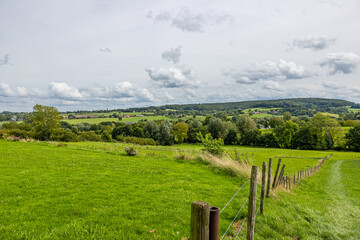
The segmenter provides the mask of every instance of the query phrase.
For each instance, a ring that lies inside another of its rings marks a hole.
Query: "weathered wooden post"
[[[272,158],[269,158],[269,162],[268,173],[268,177],[267,186],[266,197],[269,197],[271,186],[271,179],[272,163]]]
[[[283,178],[284,177],[284,173],[285,165],[284,163],[283,166],[282,166],[278,180],[276,184],[277,187],[279,180]]]
[[[196,201],[192,203],[191,208],[191,231],[190,238],[196,240],[209,240],[209,228],[210,212],[210,208],[208,203],[206,202],[200,201]]]
[[[274,189],[276,187],[277,179],[279,172],[281,163],[281,159],[279,159],[277,166],[277,167],[274,178],[273,183],[272,189],[273,188]]]
[[[263,162],[262,169],[262,181],[261,190],[260,207],[260,213],[263,214],[264,208],[265,191],[266,189],[266,173],[267,163],[265,162]]]
[[[252,166],[251,175],[250,185],[250,189],[248,205],[248,211],[247,230],[247,240],[253,240],[254,238],[255,217],[256,200],[257,184],[257,180],[258,166]]]

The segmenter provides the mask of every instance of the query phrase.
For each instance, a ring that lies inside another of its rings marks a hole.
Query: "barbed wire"
[[[239,192],[250,180],[250,179],[244,183],[237,191],[230,200],[222,209],[219,214],[221,214],[226,208],[234,198]]]

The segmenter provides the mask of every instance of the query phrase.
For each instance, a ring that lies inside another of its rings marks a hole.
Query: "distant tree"
[[[160,125],[158,134],[157,135],[157,140],[160,144],[161,145],[170,145],[174,144],[174,138],[172,133],[171,132],[171,127],[172,129],[171,123],[167,120],[163,121],[162,121]]]
[[[178,143],[183,143],[188,137],[188,133],[189,129],[187,124],[184,122],[181,122],[174,124],[172,127],[171,133],[173,134],[175,142]]]
[[[350,150],[356,151],[360,151],[360,125],[356,125],[354,128],[350,129],[348,133],[346,134],[347,146],[348,146]]]
[[[188,142],[193,143],[199,142],[198,138],[197,137],[197,133],[200,132],[203,134],[207,133],[206,132],[206,126],[203,126],[201,122],[198,120],[197,119],[189,121],[188,125],[189,129],[188,134]]]
[[[299,130],[299,126],[297,124],[290,120],[287,120],[283,125],[279,126],[274,129],[274,133],[276,137],[278,143],[281,148],[291,148],[292,140],[293,137],[295,133]]]
[[[306,150],[310,150],[315,148],[312,145],[312,140],[309,128],[307,127],[301,127],[299,131],[295,133],[292,139],[292,148],[297,149]]]
[[[157,140],[157,136],[159,132],[159,128],[160,128],[158,123],[154,121],[149,121],[148,123],[147,121],[143,128],[143,132],[145,137],[155,139],[153,140]]]
[[[232,128],[233,129],[230,129],[227,135],[224,140],[224,143],[227,145],[232,145],[237,143],[238,141],[237,133],[236,129]]]
[[[41,140],[49,140],[52,134],[53,134],[60,129],[60,120],[61,118],[58,111],[55,107],[46,106],[37,104],[33,107],[33,111],[29,120],[31,124],[34,128],[35,129],[36,137]]]
[[[112,142],[112,137],[110,133],[106,130],[103,130],[101,134],[101,139],[106,142]]]
[[[243,116],[240,116],[236,124],[240,134],[240,143],[244,145],[252,145],[256,142],[258,141],[258,136],[259,138],[260,133],[256,125],[255,121],[253,119],[246,115],[241,115]]]
[[[331,149],[335,147],[341,147],[344,143],[344,139],[343,132],[338,122],[334,119],[328,116],[318,113],[308,122],[307,126],[309,130],[311,138],[311,144],[314,149]]]
[[[270,117],[269,124],[271,128],[275,128],[283,124],[284,124],[284,122],[281,118],[273,117],[271,119]]]
[[[283,115],[283,121],[287,122],[287,121],[291,120],[292,115],[291,114],[290,112],[284,112]]]

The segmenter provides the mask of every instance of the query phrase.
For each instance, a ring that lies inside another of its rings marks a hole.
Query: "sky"
[[[31,111],[35,103],[57,107],[60,111],[114,109],[171,104],[224,102],[305,97],[334,98],[360,102],[360,1],[356,0],[243,0],[224,0],[220,1],[204,0],[175,1],[151,0],[124,1],[120,0],[0,0],[0,111]]]

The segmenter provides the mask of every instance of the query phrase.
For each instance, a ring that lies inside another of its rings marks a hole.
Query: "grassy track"
[[[359,184],[360,180],[360,160],[329,160],[317,174],[303,181],[295,190],[290,193],[282,193],[278,198],[268,201],[264,216],[259,216],[257,220],[256,233],[257,239],[355,239],[360,239],[360,200],[359,196],[360,190]]]

